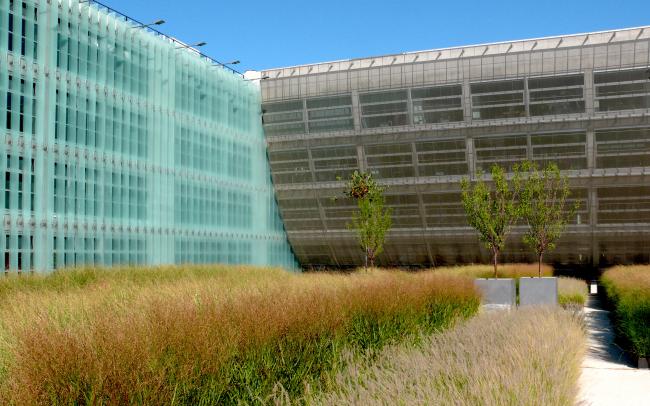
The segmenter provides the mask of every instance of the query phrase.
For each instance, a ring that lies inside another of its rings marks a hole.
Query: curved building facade
[[[424,265],[484,261],[489,257],[467,224],[460,200],[459,180],[495,163],[508,167],[525,158],[540,163],[556,161],[570,179],[574,200],[580,201],[580,208],[550,260],[560,263],[592,265],[650,261],[650,26],[628,29],[416,52],[267,70],[262,73],[263,116],[273,176],[282,214],[294,250],[303,265],[348,266],[362,264],[362,253],[346,225],[356,205],[342,196],[343,179],[355,170],[370,171],[387,187],[387,201],[393,210],[393,227],[379,262],[395,265]],[[521,229],[516,229],[503,256],[506,261],[535,260],[528,249],[520,242]]]
[[[71,0],[0,0],[0,130],[4,133],[0,145],[0,167],[4,169],[2,198],[4,210],[2,245],[5,270],[50,270],[55,268],[87,264],[238,263],[276,265],[293,268],[297,266],[278,211],[267,160],[267,151],[260,116],[260,88],[188,47],[94,3]]]

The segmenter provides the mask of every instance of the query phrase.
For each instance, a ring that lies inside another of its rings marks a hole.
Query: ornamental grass
[[[601,277],[601,281],[605,288],[607,295],[614,307],[614,322],[619,336],[622,340],[624,345],[638,357],[650,357],[650,266],[638,265],[636,266],[618,266],[607,270]]]
[[[492,265],[486,265],[474,264],[472,265],[464,265],[435,268],[434,271],[446,274],[466,276],[474,278],[494,278],[494,271]],[[500,264],[498,267],[498,278],[513,278],[517,279],[523,277],[538,277],[538,264],[514,263],[512,264]],[[550,265],[542,264],[542,276],[553,276],[553,269]]]
[[[440,331],[477,312],[479,298],[470,280],[431,272],[416,273],[379,271],[343,274],[293,274],[277,269],[217,266],[179,267],[158,268],[86,269],[56,272],[49,276],[27,275],[6,279],[0,283],[0,403],[20,405],[43,404],[214,404],[254,403],[267,398],[279,384],[291,398],[301,398],[306,387],[321,390],[331,390],[336,374],[347,365],[342,353],[365,354],[401,342],[406,338]]]
[[[337,375],[335,389],[324,393],[312,393],[305,403],[317,405],[558,405],[574,405],[581,363],[585,348],[585,336],[579,320],[570,311],[528,308],[509,312],[486,312],[450,330],[424,338],[418,345],[402,344],[388,346],[373,360],[361,359],[350,363],[343,372]],[[280,394],[276,403],[297,403]]]
[[[588,287],[585,281],[580,279],[568,277],[558,277],[558,300],[560,305],[566,308],[573,309],[581,309],[586,303],[588,296]]]

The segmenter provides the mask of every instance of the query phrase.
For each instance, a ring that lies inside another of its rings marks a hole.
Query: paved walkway
[[[585,318],[588,335],[588,350],[582,365],[582,373],[579,384],[578,405],[631,405],[640,405],[646,406],[650,405],[650,370],[642,370],[634,368],[621,349],[614,342],[614,333],[609,318],[609,312],[603,310],[597,297],[591,295],[585,308]]]

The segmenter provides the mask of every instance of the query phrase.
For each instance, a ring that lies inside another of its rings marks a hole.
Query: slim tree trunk
[[[498,254],[498,250],[494,249],[493,252],[493,258],[494,274],[494,278],[497,278],[497,266]]]
[[[370,266],[372,268],[374,268],[374,252],[373,250],[369,250],[369,254]]]
[[[368,259],[369,253],[367,248],[366,247],[365,254],[365,263],[364,265],[366,272],[368,268]]]
[[[538,277],[542,278],[541,277],[541,266],[542,262],[543,252],[541,252],[539,253],[538,266]]]

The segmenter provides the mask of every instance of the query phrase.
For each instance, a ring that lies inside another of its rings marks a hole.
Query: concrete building
[[[554,262],[591,265],[650,261],[650,26],[627,29],[416,52],[266,70],[262,72],[263,117],[276,193],[291,243],[302,265],[361,265],[362,253],[346,225],[355,206],[342,195],[343,181],[354,170],[371,171],[388,189],[387,203],[393,208],[394,224],[380,263],[396,265],[422,265],[481,261],[489,259],[472,229],[467,226],[459,195],[459,180],[497,163],[507,167],[526,158],[541,163],[555,160],[570,178],[574,198],[581,206],[558,249],[548,257]],[[503,256],[505,261],[535,260],[515,233]]]
[[[266,147],[260,117],[259,87],[186,45],[96,3],[73,0],[0,0],[0,155],[3,219],[0,243],[6,271],[46,271],[55,268],[87,264],[249,263],[279,265],[294,269],[297,265],[279,216],[269,172]]]

